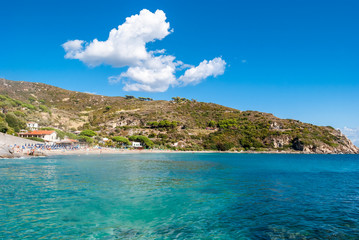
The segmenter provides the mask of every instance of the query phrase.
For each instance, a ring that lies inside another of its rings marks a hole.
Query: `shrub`
[[[35,98],[31,96],[27,99],[32,103],[36,101],[36,98]]]
[[[84,130],[78,135],[83,136],[92,137],[97,135],[94,131],[87,129],[85,130]]]
[[[8,122],[2,121],[0,123],[0,132],[5,133],[7,133],[9,129],[9,127],[7,123]]]
[[[20,111],[15,111],[13,112],[16,116],[21,117],[25,117],[26,115],[26,114]]]
[[[224,142],[226,143],[220,143],[216,145],[218,146],[216,146],[219,151],[227,151],[234,147],[234,144],[229,142]]]
[[[217,126],[217,122],[213,120],[212,120],[208,122],[207,126],[213,128]]]
[[[49,114],[50,111],[47,106],[43,105],[40,105],[39,107],[41,111],[46,112],[48,112]]]
[[[23,104],[22,106],[27,108],[31,110],[36,110],[36,107],[34,105],[30,104]]]
[[[90,137],[86,136],[81,136],[78,138],[80,142],[85,142],[91,144],[94,142],[94,139]]]
[[[26,127],[26,122],[25,122],[14,114],[14,113],[11,112],[6,115],[5,119],[7,123],[10,127],[14,128],[15,132],[19,132],[20,129],[25,129]]]
[[[148,122],[147,125],[148,125],[152,128],[176,128],[178,126],[179,122],[177,121],[162,120],[158,122],[154,121],[155,122]]]
[[[123,143],[127,145],[130,145],[131,144],[129,140],[127,138],[119,136],[116,136],[112,138],[112,140],[118,143]]]
[[[152,133],[148,135],[148,138],[153,138],[157,136],[153,133]]]

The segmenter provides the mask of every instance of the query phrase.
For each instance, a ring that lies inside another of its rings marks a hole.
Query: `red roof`
[[[32,131],[24,133],[22,134],[26,135],[49,135],[55,132],[56,131],[50,130],[34,130],[36,131]]]

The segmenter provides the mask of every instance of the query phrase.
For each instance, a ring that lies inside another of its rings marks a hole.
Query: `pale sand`
[[[278,152],[280,151],[268,151],[264,152],[246,151],[239,152],[231,151],[186,151],[164,150],[156,150],[148,149],[138,150],[130,149],[132,150],[104,148],[100,149],[96,148],[89,148],[88,150],[84,149],[76,150],[70,150],[66,151],[60,150],[49,150],[41,151],[44,153],[49,156],[64,155],[91,155],[114,154],[139,154],[162,153],[193,153],[191,154],[198,153],[239,153],[268,154],[301,154],[298,152],[294,152],[284,151]]]

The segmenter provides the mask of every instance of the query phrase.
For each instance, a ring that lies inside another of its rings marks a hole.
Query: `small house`
[[[132,142],[132,147],[135,148],[142,148],[142,146],[140,142]]]
[[[28,122],[27,124],[27,128],[31,130],[37,130],[39,126],[38,127],[38,123],[34,122]]]
[[[57,136],[57,135],[56,131],[52,130],[36,130],[27,132],[23,133],[19,133],[20,137],[35,137],[44,139],[47,142],[55,142],[59,140]]]

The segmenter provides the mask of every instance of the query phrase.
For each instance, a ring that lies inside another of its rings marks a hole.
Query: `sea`
[[[359,239],[359,155],[264,154],[206,153],[144,153],[140,154],[49,156],[51,157],[20,159],[0,159],[0,239],[255,239]]]

